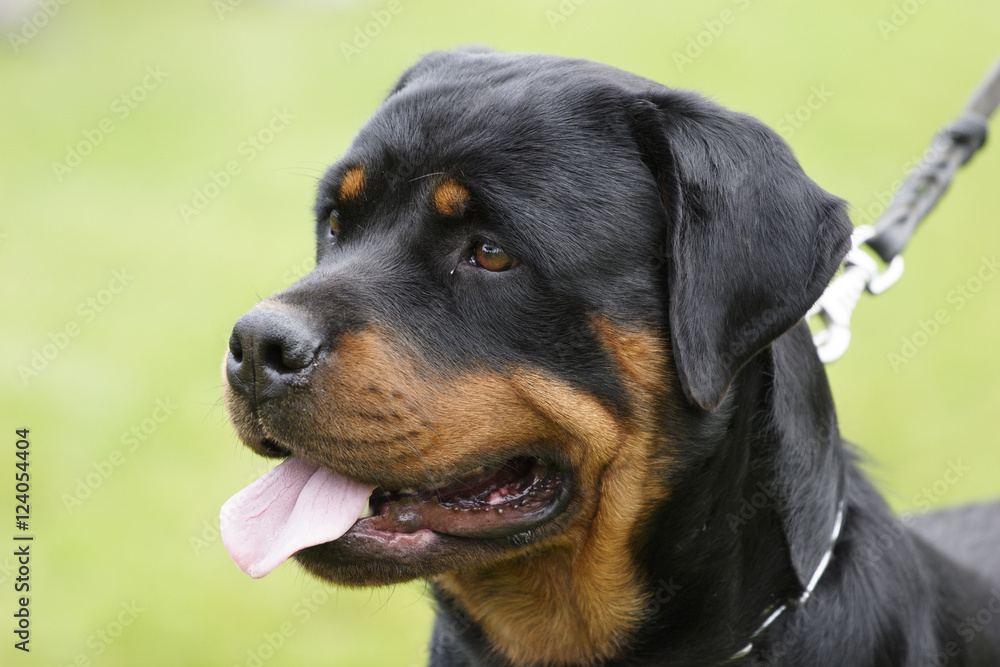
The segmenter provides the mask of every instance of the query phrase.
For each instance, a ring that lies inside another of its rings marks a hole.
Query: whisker
[[[446,172],[433,172],[431,173],[425,174],[421,176],[416,177],[410,180],[410,182],[415,182],[415,181],[435,176],[444,175]]]

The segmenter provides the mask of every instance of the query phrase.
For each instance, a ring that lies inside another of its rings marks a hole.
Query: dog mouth
[[[482,466],[440,486],[419,490],[408,489],[388,490],[380,487],[373,490],[362,516],[351,529],[361,532],[412,533],[426,529],[436,533],[458,537],[484,539],[503,537],[535,528],[549,517],[554,506],[558,505],[564,488],[564,475],[554,463],[531,457],[516,457],[498,466]]]
[[[569,500],[568,474],[553,461],[531,456],[517,456],[494,466],[482,466],[450,477],[450,481],[421,488],[402,488],[361,483],[292,456],[232,498],[223,507],[220,522],[224,546],[241,570],[255,578],[264,576],[295,554],[321,551],[340,553],[345,549],[388,559],[419,559],[420,550],[432,551],[440,540],[470,544],[509,539],[521,544],[530,541],[530,532],[562,512]]]

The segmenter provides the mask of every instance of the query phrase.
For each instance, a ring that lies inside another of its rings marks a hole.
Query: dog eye
[[[339,234],[340,228],[340,224],[339,215],[336,209],[335,209],[330,212],[329,220],[331,235],[335,237]]]
[[[473,263],[487,270],[495,272],[506,271],[516,266],[519,262],[519,260],[511,256],[498,246],[489,242],[484,242],[477,245],[474,250],[472,258]]]

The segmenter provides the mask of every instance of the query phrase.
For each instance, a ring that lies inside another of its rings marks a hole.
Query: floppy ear
[[[719,407],[736,373],[754,355],[800,320],[822,293],[847,250],[852,226],[841,201],[825,192],[806,176],[783,140],[756,119],[727,110],[689,93],[666,90],[636,101],[631,108],[633,131],[645,161],[655,176],[669,218],[666,265],[672,345],[681,383],[688,399],[708,411]]]

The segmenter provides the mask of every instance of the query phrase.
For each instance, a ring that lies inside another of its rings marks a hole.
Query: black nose
[[[227,377],[233,389],[260,402],[283,395],[292,384],[299,382],[315,360],[322,342],[316,327],[302,314],[291,307],[282,305],[264,305],[256,308],[243,315],[236,323],[229,341],[230,353],[227,360]]]

